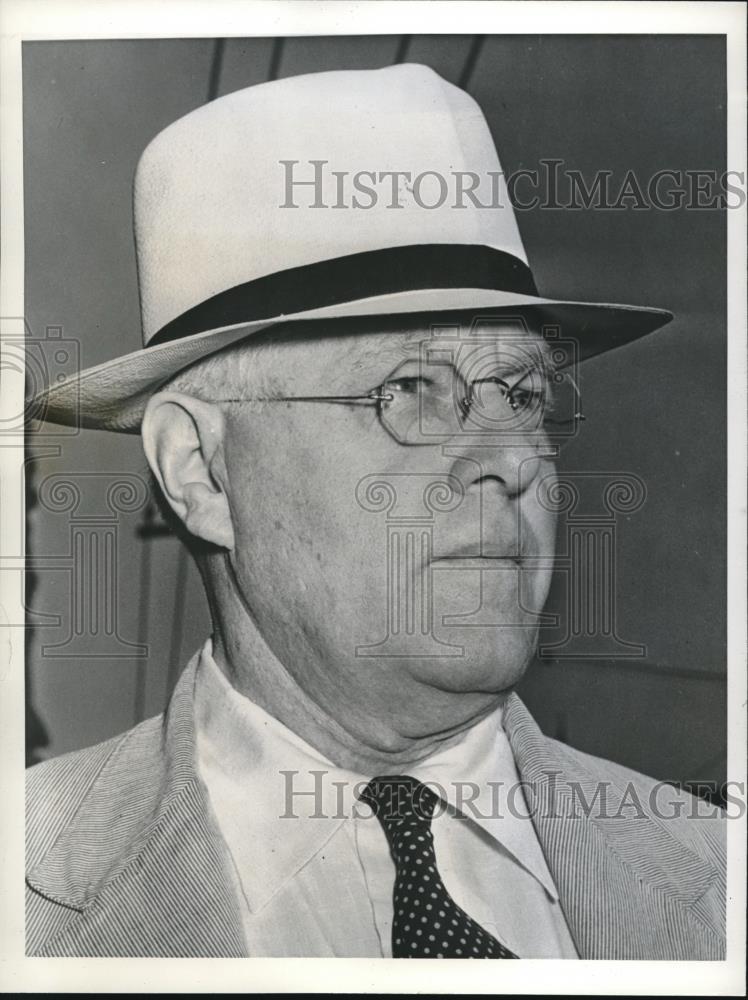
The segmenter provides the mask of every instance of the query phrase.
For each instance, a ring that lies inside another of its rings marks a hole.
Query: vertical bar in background
[[[268,74],[268,81],[277,80],[283,56],[284,38],[276,38],[273,42],[273,48],[271,54],[270,64]]]
[[[405,62],[409,51],[412,35],[403,35],[400,39],[394,60],[395,65]]]
[[[218,96],[219,92],[221,75],[225,51],[226,40],[223,38],[218,38],[214,40],[214,45],[210,68],[207,96],[207,101],[211,102]]]
[[[142,541],[138,594],[138,631],[137,640],[139,644],[147,646],[149,635],[151,577],[151,547],[153,543],[153,524],[155,520],[155,505],[150,501],[143,515],[143,522],[136,530]],[[135,691],[133,711],[135,725],[145,718],[145,694],[148,660],[148,656],[136,659]]]
[[[167,675],[167,697],[170,697],[180,669],[182,665],[182,653],[184,629],[184,616],[186,601],[186,597],[188,562],[188,552],[184,544],[178,541],[177,564],[175,579],[175,594],[170,643],[169,661]]]
[[[470,82],[472,78],[479,58],[485,41],[485,35],[476,35],[474,38],[468,51],[464,65],[458,81],[458,86],[463,89],[468,90]]]

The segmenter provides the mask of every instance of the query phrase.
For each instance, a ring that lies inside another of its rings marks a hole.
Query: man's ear
[[[153,395],[147,404],[142,423],[142,437],[145,454],[166,500],[191,534],[198,538],[228,550],[234,549],[234,535],[228,499],[225,489],[226,479],[223,452],[224,418],[219,407],[179,392],[165,391]]]

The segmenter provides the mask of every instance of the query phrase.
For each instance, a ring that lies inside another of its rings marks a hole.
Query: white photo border
[[[437,971],[427,960],[406,962],[378,959],[43,959],[24,956],[22,857],[23,842],[24,648],[23,615],[23,551],[17,528],[24,523],[22,477],[23,435],[0,441],[0,690],[3,717],[0,727],[0,794],[4,818],[0,859],[0,984],[5,992],[346,992],[693,995],[742,995],[745,976],[746,820],[728,823],[728,950],[725,962],[588,962],[527,961],[502,964],[499,983],[495,965],[442,960]],[[728,93],[728,168],[746,175],[746,8],[734,3],[478,2],[301,2],[289,0],[5,0],[0,8],[0,83],[2,207],[0,317],[24,316],[24,274],[21,44],[26,40],[381,34],[423,33],[425,23],[430,34],[720,34],[726,37]],[[746,782],[746,378],[746,204],[728,213],[728,773],[733,782]],[[24,386],[23,373],[3,370],[0,415],[21,412]]]

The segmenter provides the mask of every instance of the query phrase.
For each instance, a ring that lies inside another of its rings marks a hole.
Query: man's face
[[[429,329],[349,333],[280,342],[268,362],[277,396],[364,396],[394,375],[383,394],[384,427],[375,402],[276,401],[258,406],[226,403],[225,455],[235,547],[230,557],[235,585],[271,650],[315,702],[342,711],[368,705],[374,719],[397,713],[412,736],[418,735],[424,694],[428,688],[432,717],[444,707],[445,720],[457,694],[476,708],[518,682],[532,654],[537,636],[537,618],[548,592],[555,535],[554,515],[539,501],[537,485],[554,472],[535,425],[507,425],[513,411],[499,390],[540,359],[543,340],[515,324],[487,327],[472,336],[458,330],[436,337]],[[497,374],[503,383],[481,382],[475,389],[495,395],[486,412],[492,419],[473,422],[461,418],[466,381]],[[387,427],[418,443],[409,445],[395,438]]]

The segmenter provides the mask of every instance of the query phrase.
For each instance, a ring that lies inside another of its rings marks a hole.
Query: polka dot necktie
[[[430,789],[409,775],[374,777],[361,794],[360,799],[370,806],[384,829],[396,868],[393,898],[392,952],[394,958],[518,958],[464,912],[446,891],[437,867],[431,824],[438,798]]]

